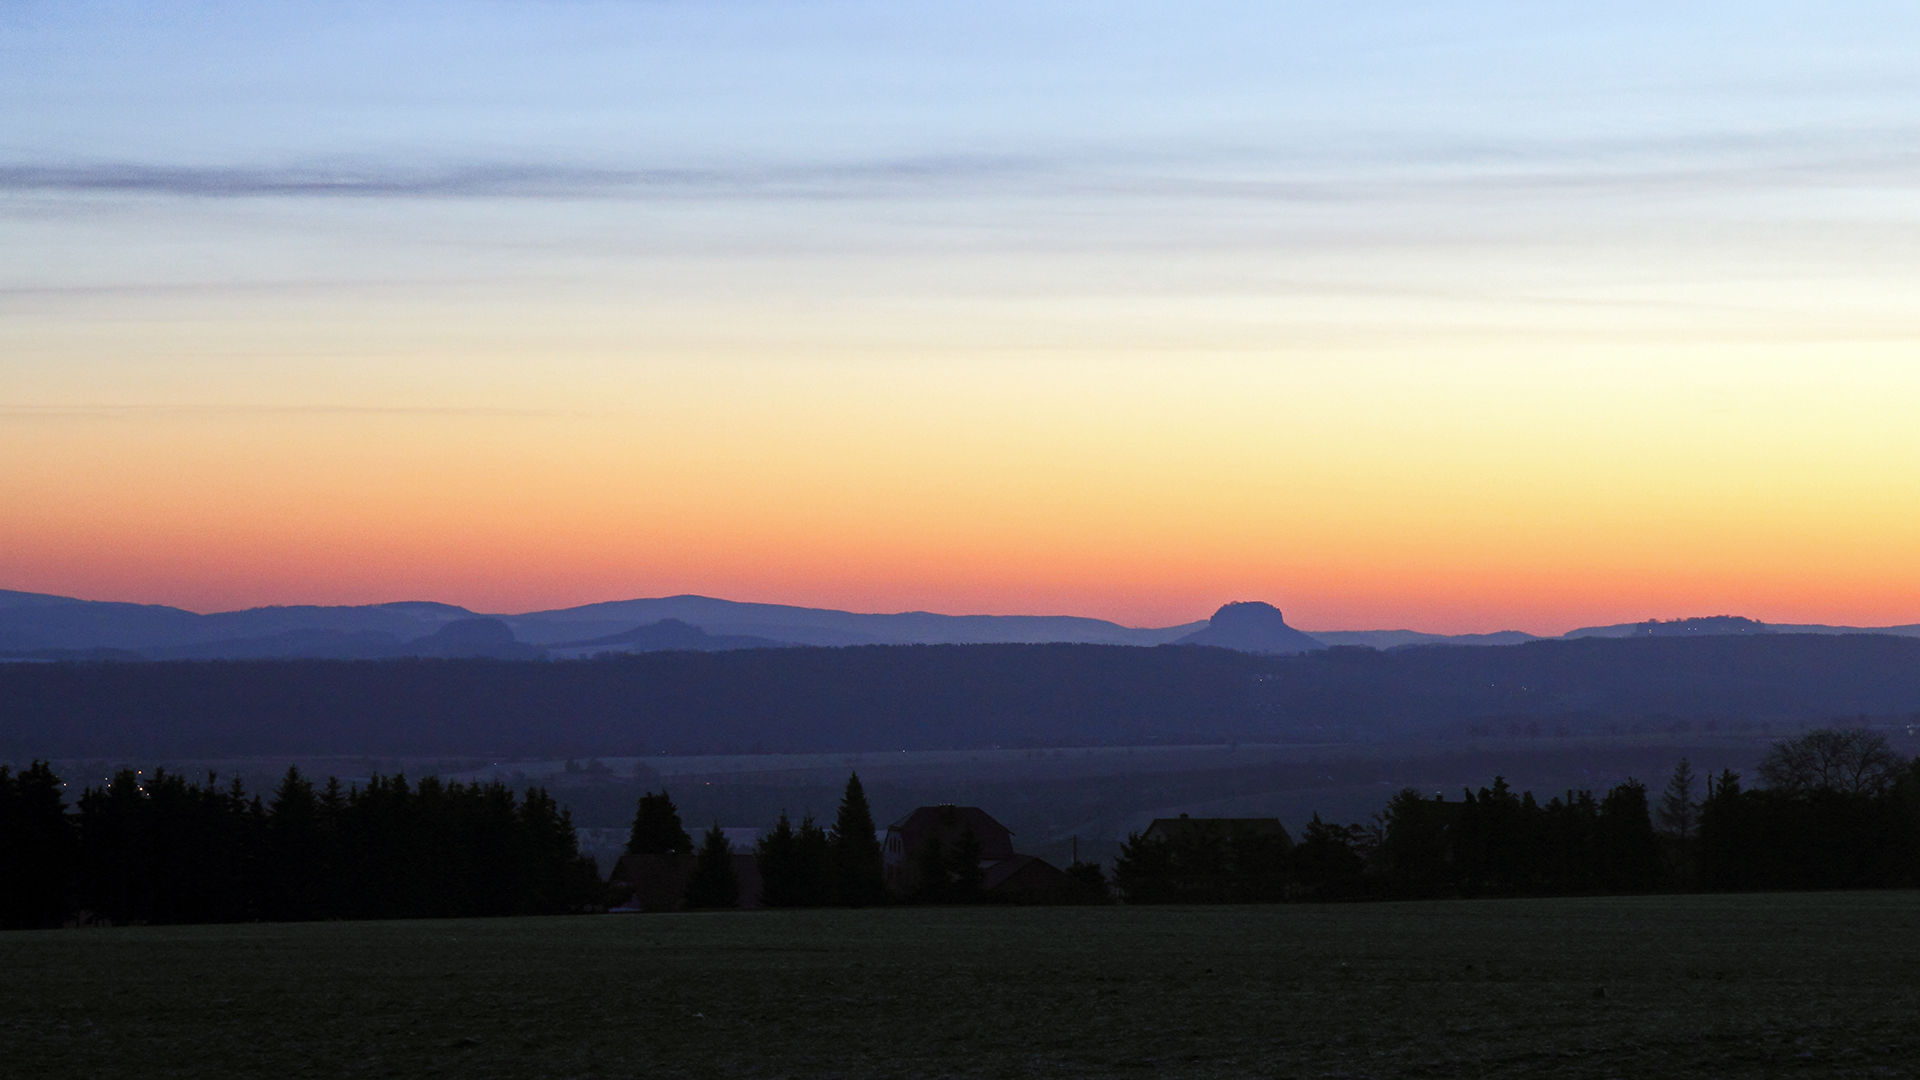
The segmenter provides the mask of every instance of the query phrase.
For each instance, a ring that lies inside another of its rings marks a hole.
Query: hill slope
[[[1277,657],[1182,645],[1149,649],[1083,645],[886,646],[646,653],[597,660],[526,663],[491,660],[189,662],[0,664],[0,756],[343,754],[603,755],[765,751],[798,752],[1384,738],[1471,732],[1663,730],[1675,725],[1799,725],[1856,716],[1920,716],[1920,641],[1891,636],[1774,635],[1549,641],[1504,648],[1416,647],[1387,653],[1348,647]]]

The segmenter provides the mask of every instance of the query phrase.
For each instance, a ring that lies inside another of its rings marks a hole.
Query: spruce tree
[[[832,905],[835,899],[833,848],[827,832],[809,815],[804,818],[795,836],[796,864],[798,868],[798,888],[799,906],[816,907]]]
[[[1677,764],[1664,794],[1658,817],[1664,832],[1678,840],[1685,841],[1691,838],[1695,828],[1698,806],[1693,795],[1695,777],[1688,760],[1682,757]]]
[[[1623,891],[1639,891],[1652,887],[1659,879],[1661,869],[1659,846],[1652,827],[1645,784],[1629,778],[1608,792],[1601,802],[1596,827],[1596,837],[1603,887]]]
[[[705,835],[686,887],[686,903],[689,908],[700,909],[732,908],[739,905],[739,880],[733,868],[731,846],[717,822]]]
[[[799,859],[798,840],[787,812],[783,809],[774,828],[757,841],[755,855],[756,865],[761,881],[760,903],[768,907],[798,907],[804,904],[804,874]]]
[[[836,899],[842,905],[859,907],[881,903],[886,898],[883,857],[864,790],[856,773],[851,774],[839,807],[838,817],[830,835]]]
[[[0,928],[30,928],[57,925],[71,909],[77,869],[78,835],[66,809],[61,782],[45,762],[36,761],[16,776],[5,766],[0,766]]]
[[[684,855],[693,852],[693,841],[684,828],[676,808],[664,788],[658,793],[644,793],[639,800],[636,815],[626,850],[629,855]]]
[[[313,786],[291,765],[268,805],[268,855],[266,912],[269,920],[294,921],[323,917],[320,873],[324,870],[320,855],[322,825],[319,805]]]

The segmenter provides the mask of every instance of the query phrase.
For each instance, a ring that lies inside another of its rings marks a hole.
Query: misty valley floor
[[[1888,892],[1218,908],[920,909],[75,930],[0,934],[0,1042],[10,1075],[614,1077],[1409,1076],[1909,1076],[1920,1056],[1920,893]]]

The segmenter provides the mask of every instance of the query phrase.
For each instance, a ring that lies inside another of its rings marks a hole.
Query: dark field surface
[[[1556,1076],[1917,1076],[1920,1068],[1920,895],[1910,892],[1223,908],[914,909],[25,932],[0,935],[0,1055],[10,1076],[334,1077],[454,1075],[473,1077]]]

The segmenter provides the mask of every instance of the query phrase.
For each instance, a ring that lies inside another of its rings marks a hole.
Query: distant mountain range
[[[1261,602],[1229,603],[1207,621],[1162,628],[1130,628],[1105,620],[1066,616],[955,616],[923,612],[872,614],[683,596],[608,602],[552,611],[489,615],[452,605],[417,601],[358,606],[279,606],[206,614],[166,606],[94,601],[0,589],[0,659],[365,659],[415,657],[569,658],[612,652],[707,651],[795,646],[1065,643],[1150,646],[1174,643],[1217,646],[1250,653],[1289,654],[1341,645],[1388,649],[1427,645],[1499,646],[1540,640],[1520,631],[1447,636],[1408,630],[1302,631],[1287,624],[1278,608]],[[1869,633],[1920,636],[1920,624],[1874,628],[1765,624],[1733,615],[1579,628],[1564,638],[1682,637],[1777,633]]]

